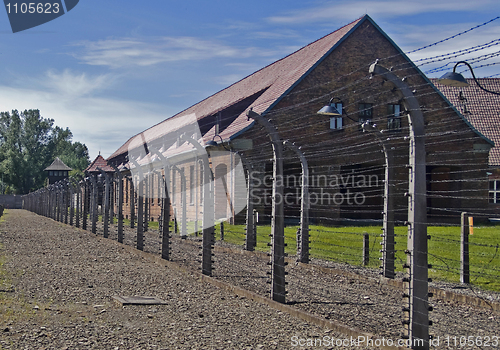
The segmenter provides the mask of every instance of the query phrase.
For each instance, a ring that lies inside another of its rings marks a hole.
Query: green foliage
[[[14,110],[10,112],[0,112],[0,169],[3,192],[24,194],[42,187],[45,182],[47,175],[43,170],[57,157],[74,169],[76,174],[81,173],[89,163],[88,151],[86,146],[78,142],[71,142],[72,134],[68,128],[64,129],[54,125],[54,119],[43,118],[38,110],[27,110],[20,112]]]

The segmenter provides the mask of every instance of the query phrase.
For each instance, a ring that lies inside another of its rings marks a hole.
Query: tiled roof
[[[366,15],[361,18],[314,42],[306,46],[284,58],[269,65],[174,116],[144,131],[145,140],[153,140],[173,131],[171,127],[176,128],[178,124],[182,124],[182,118],[189,115],[195,115],[198,121],[215,114],[252,96],[256,96],[255,100],[250,102],[246,109],[251,107],[256,112],[261,114],[269,110],[291,89],[325,57],[359,24],[370,17]],[[219,132],[224,141],[230,139],[252,125],[253,121],[249,121],[244,112],[243,112],[227,127]],[[130,142],[134,139],[134,135],[107,159],[111,159],[128,151]]]
[[[437,79],[430,79],[443,94],[469,122],[475,128],[481,133],[496,144],[490,151],[489,156],[489,166],[500,166],[500,96],[486,92],[479,88],[473,79],[467,79],[470,87],[450,87],[437,83]],[[500,92],[500,78],[478,78],[479,83],[484,87],[491,91]]]
[[[114,169],[110,166],[108,165],[106,160],[99,154],[95,159],[85,170],[86,173],[100,173],[100,171],[96,168],[100,168],[106,172],[114,172]]]
[[[57,157],[56,157],[52,164],[43,170],[46,171],[55,171],[53,170],[62,171],[70,171],[73,169],[66,165]]]

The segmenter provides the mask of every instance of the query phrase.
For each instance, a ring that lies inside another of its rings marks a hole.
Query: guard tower
[[[50,185],[55,183],[61,180],[68,178],[68,173],[73,169],[66,165],[57,157],[56,157],[52,164],[43,170],[48,172],[48,184]]]

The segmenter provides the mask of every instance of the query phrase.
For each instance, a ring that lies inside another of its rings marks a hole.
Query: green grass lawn
[[[330,227],[310,225],[310,257],[361,266],[363,250],[363,234],[368,232],[370,244],[370,260],[367,267],[377,269],[380,265],[382,234],[381,226],[345,227]],[[500,291],[500,225],[484,225],[474,227],[474,235],[469,235],[470,249],[470,280],[472,284],[491,290]],[[432,266],[429,270],[429,277],[434,279],[455,282],[460,282],[460,226],[430,226],[427,231],[430,236],[428,261]],[[407,245],[407,226],[395,227],[396,255],[396,271],[403,271],[402,265],[406,260],[405,250]],[[224,241],[236,245],[243,246],[245,242],[245,225],[231,225],[224,222]],[[269,225],[259,225],[257,229],[257,243],[256,250],[263,251],[270,251],[268,244],[271,240],[269,236],[271,229]],[[285,251],[291,256],[296,254],[296,236],[297,226],[290,226],[285,228]],[[216,239],[220,241],[220,225],[216,225]],[[158,222],[149,222],[150,229],[158,229]],[[190,222],[188,226],[188,231],[193,232],[194,223]],[[129,225],[129,220],[124,220],[124,225]],[[173,232],[173,222],[170,226]]]
[[[380,264],[379,258],[382,256],[380,252],[382,239],[380,235],[382,231],[380,226],[353,227],[328,227],[311,225],[310,230],[310,257],[355,265],[362,265],[363,243],[363,234],[368,232],[370,241],[370,257],[369,268],[378,268]],[[470,249],[470,279],[472,284],[491,290],[500,291],[500,225],[474,227],[474,235],[469,235]],[[432,267],[429,271],[430,278],[454,282],[460,282],[460,227],[445,226],[430,226],[427,231],[431,238],[428,242],[429,246],[429,256],[428,260]],[[406,260],[405,250],[407,245],[407,227],[395,227],[396,241],[396,271],[403,271],[402,265]],[[241,225],[231,225],[224,223],[224,240],[229,243],[243,246],[245,242],[245,227]],[[270,226],[257,226],[257,245],[256,250],[269,251],[267,244],[270,240]],[[296,254],[296,235],[297,227],[285,227],[285,234],[286,252],[290,255]],[[216,238],[220,239],[219,224],[216,228]]]

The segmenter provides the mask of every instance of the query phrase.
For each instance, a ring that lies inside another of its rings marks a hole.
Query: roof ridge
[[[227,90],[248,78],[262,71],[271,66],[275,65],[305,49],[318,42],[340,31],[346,27],[360,21],[366,17],[370,17],[368,15],[364,15],[356,20],[349,23],[339,28],[308,44],[285,56],[251,73],[237,81],[205,98],[190,106],[168,118],[154,125],[149,128],[141,132],[143,132],[155,127],[169,119],[181,116],[185,112],[191,108],[201,103],[222,92]],[[140,134],[139,133],[131,137],[131,139]],[[268,88],[273,84],[269,84],[266,88]],[[244,100],[244,97],[240,98]]]
[[[111,159],[126,152],[126,149],[132,140],[140,134],[149,132],[153,135],[160,125],[173,119],[177,119],[189,113],[195,113],[198,120],[216,111],[232,105],[260,91],[267,91],[251,104],[255,107],[261,104],[263,112],[272,106],[274,101],[280,100],[281,98],[296,81],[302,79],[318,61],[323,59],[324,55],[330,52],[332,48],[362,22],[370,16],[365,15],[349,23],[281,58],[265,66],[183,110],[167,118],[131,137],[107,159]],[[316,56],[308,57],[310,48],[315,45],[319,45],[318,52],[322,52],[321,57]],[[293,57],[297,57],[296,60],[301,60],[300,64],[295,64],[298,68],[295,76],[290,71],[289,66],[294,63]],[[342,31],[346,31],[342,37],[336,38]],[[320,44],[323,40],[325,43],[324,47]],[[348,32],[346,27],[352,27]]]
[[[100,153],[84,171],[85,172],[94,172],[98,171],[97,168],[99,168],[105,171],[106,172],[113,172],[114,170],[113,168],[109,166],[107,161]],[[96,163],[99,161],[104,163],[104,165],[100,166],[96,166]],[[94,168],[95,166],[95,170],[91,170]]]
[[[73,169],[69,167],[58,157],[56,157],[53,162],[49,166],[44,169],[44,171],[57,170],[69,171],[73,170]]]

